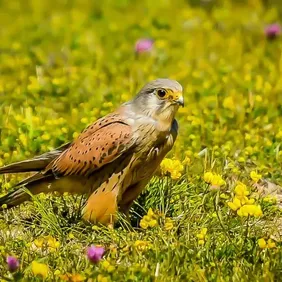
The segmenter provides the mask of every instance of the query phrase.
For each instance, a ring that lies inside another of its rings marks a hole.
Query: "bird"
[[[133,203],[144,189],[157,170],[165,155],[172,149],[178,134],[178,124],[175,117],[180,106],[184,106],[183,87],[179,82],[166,78],[160,78],[145,84],[133,99],[123,104],[113,112],[108,114],[86,127],[75,140],[43,154],[30,159],[10,164],[0,168],[0,174],[13,173],[33,172],[35,173],[14,186],[14,190],[0,198],[0,210],[11,208],[17,206],[26,201],[30,200],[31,196],[40,193],[56,192],[61,195],[67,193],[87,194],[87,199],[82,211],[82,218],[87,221],[107,225],[114,224],[117,219],[117,213],[120,212],[129,217],[129,211]]]

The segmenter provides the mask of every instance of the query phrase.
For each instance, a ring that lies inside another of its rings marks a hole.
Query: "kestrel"
[[[106,224],[113,223],[118,210],[124,213],[128,216],[131,205],[145,187],[159,166],[163,158],[172,148],[177,136],[178,126],[175,116],[179,107],[184,105],[184,100],[182,94],[182,86],[176,81],[168,79],[157,79],[146,84],[132,100],[121,105],[116,111],[101,118],[89,126],[79,135],[77,139],[54,150],[28,160],[15,163],[0,168],[0,173],[38,172],[16,185],[16,190],[0,198],[0,210],[4,203],[8,209],[30,199],[30,195],[26,193],[24,187],[34,194],[52,192],[56,191],[62,194],[63,192],[88,194],[88,199],[83,210],[83,218],[92,222]]]

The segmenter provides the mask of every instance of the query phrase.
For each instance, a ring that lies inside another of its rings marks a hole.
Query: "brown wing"
[[[66,150],[46,168],[45,172],[52,170],[55,175],[88,175],[92,172],[100,168],[104,165],[113,161],[123,154],[127,150],[133,145],[131,127],[123,121],[119,114],[111,114],[97,121],[86,129],[73,143],[70,147]]]

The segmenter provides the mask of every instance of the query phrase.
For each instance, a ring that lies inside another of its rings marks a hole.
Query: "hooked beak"
[[[183,107],[184,107],[184,99],[182,95],[180,96],[179,97],[175,102]]]

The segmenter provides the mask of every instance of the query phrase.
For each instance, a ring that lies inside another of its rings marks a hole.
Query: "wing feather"
[[[72,144],[68,149],[67,149],[46,168],[45,172],[52,170],[55,175],[88,175],[97,170],[106,164],[115,160],[129,149],[133,144],[131,126],[124,122],[120,115],[116,114],[109,115],[97,121],[86,129]]]

